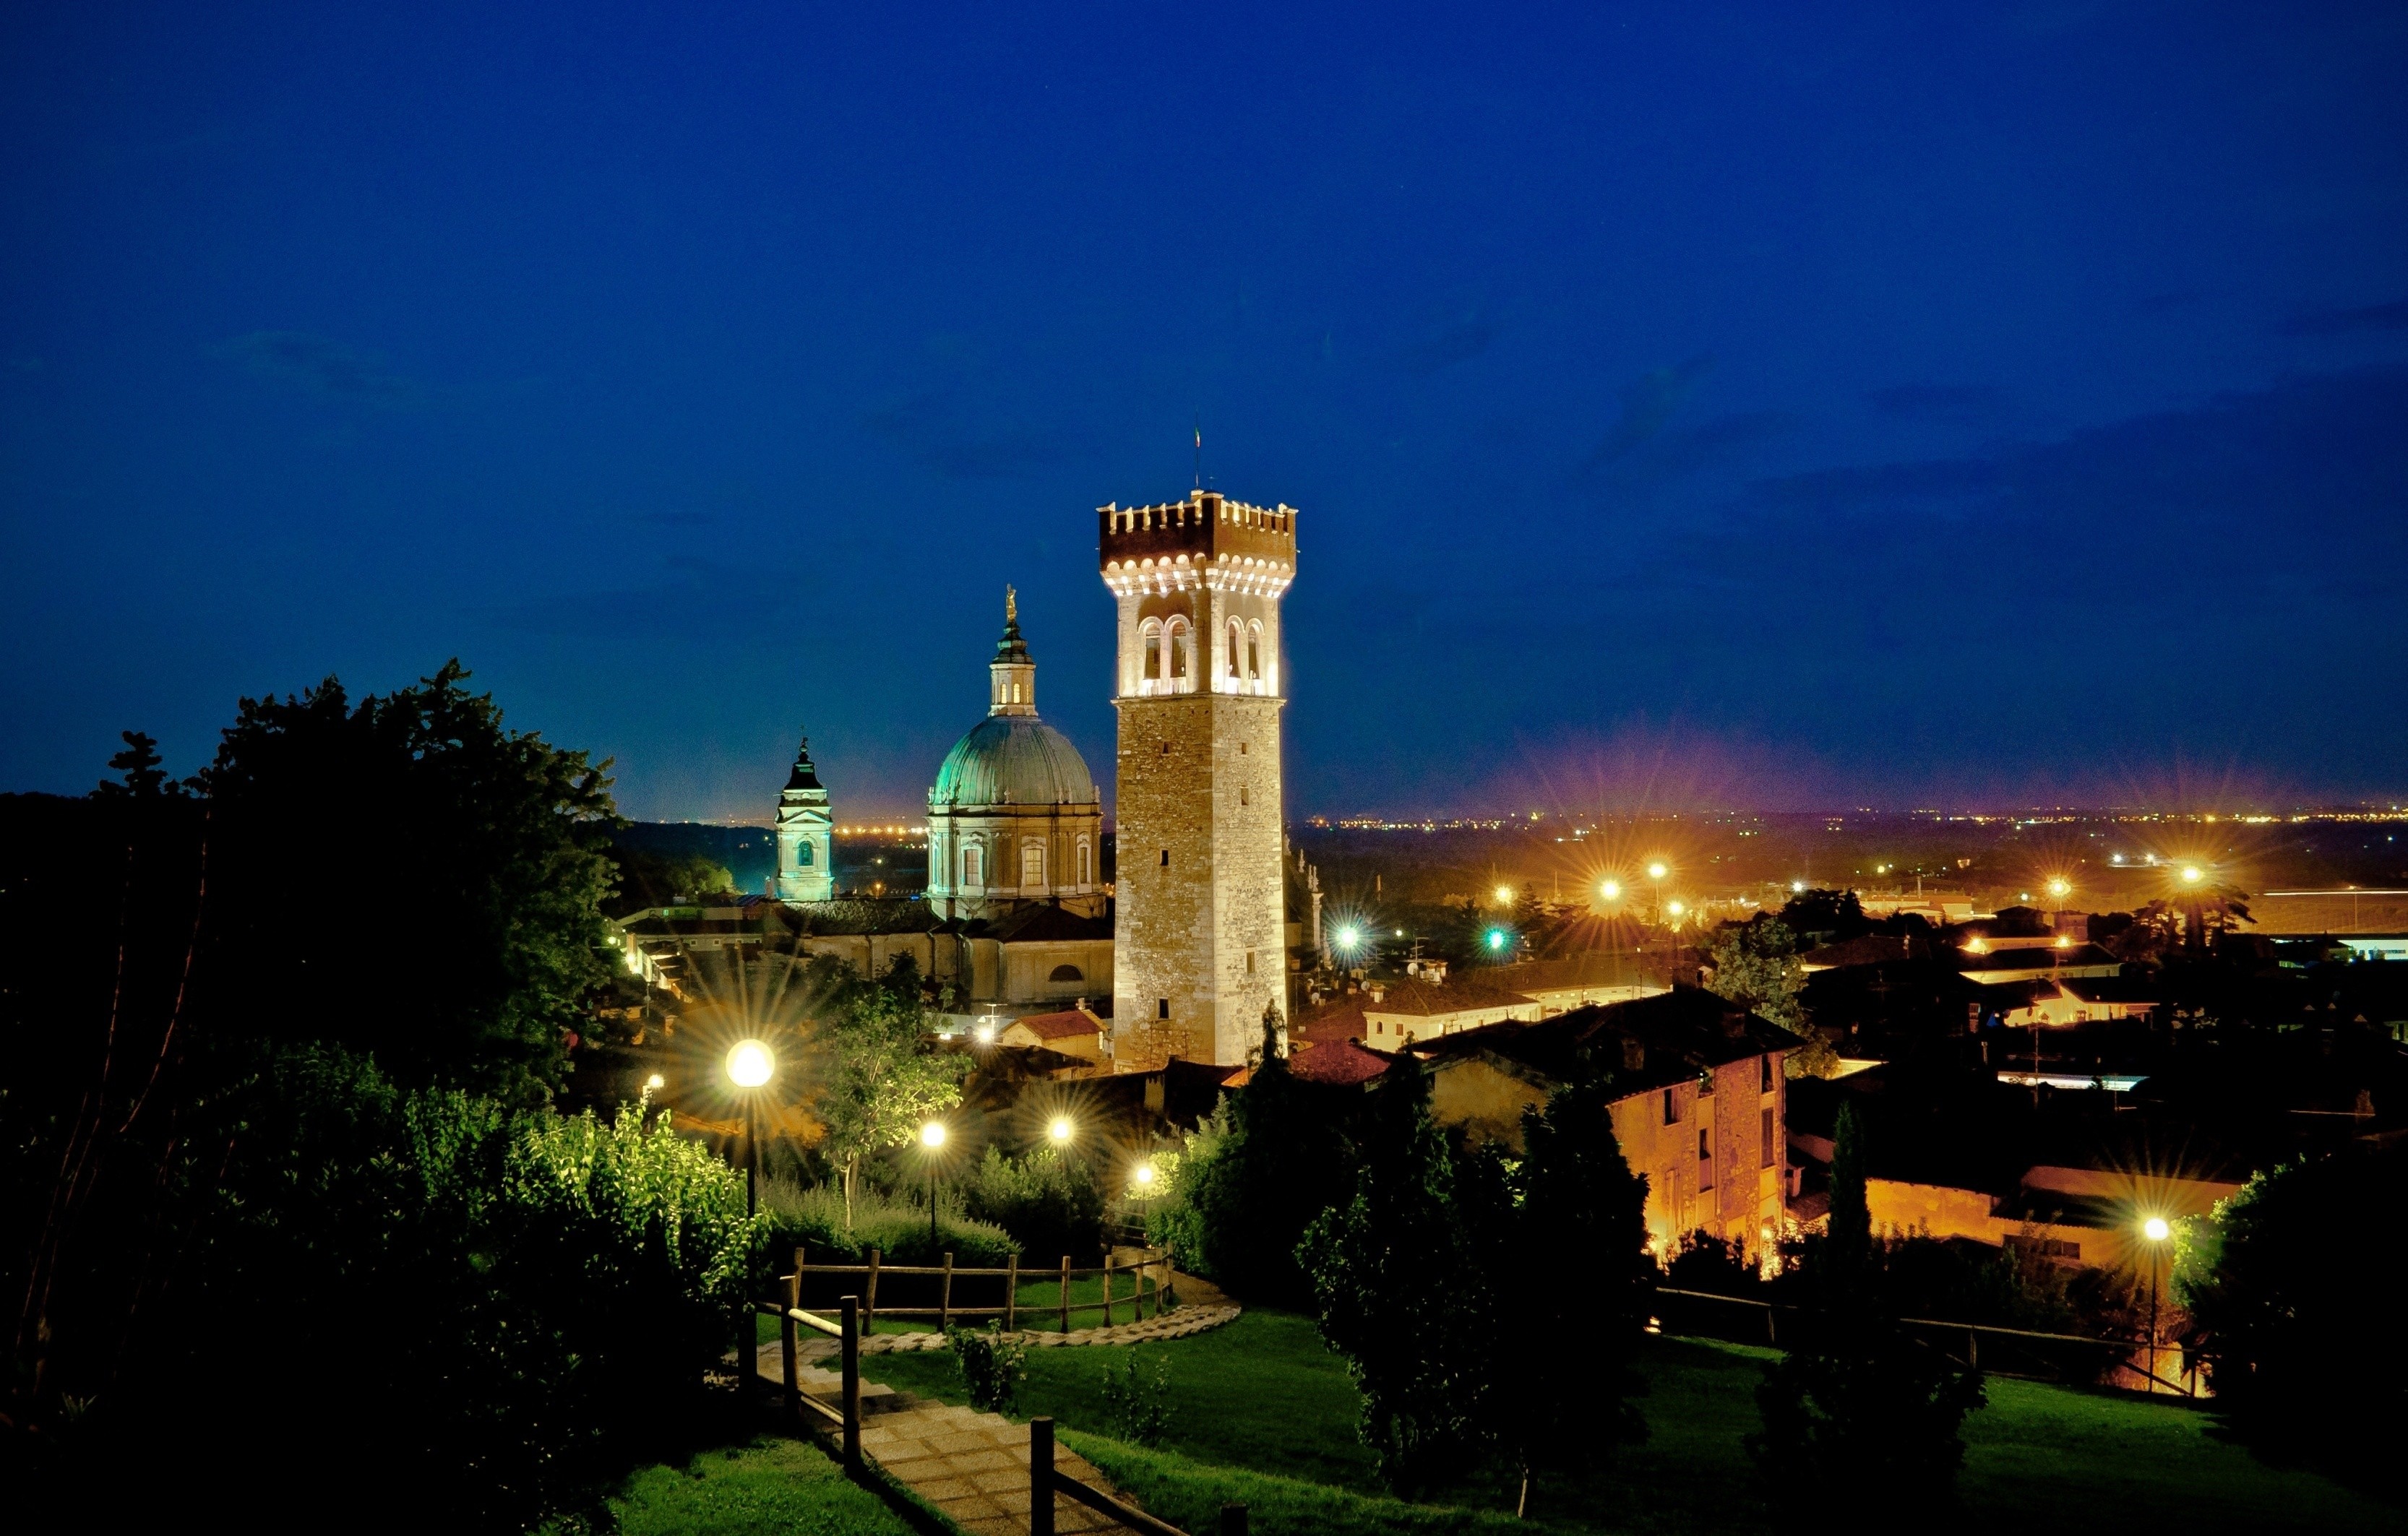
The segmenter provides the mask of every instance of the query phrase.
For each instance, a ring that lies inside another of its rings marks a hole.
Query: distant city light
[[[755,1040],[745,1040],[733,1046],[726,1059],[726,1071],[731,1081],[739,1088],[750,1088],[761,1087],[769,1081],[774,1072],[774,1057],[766,1045]]]
[[[1808,889],[1806,882],[1801,879],[1795,879],[1790,884],[1789,889],[1794,894],[1803,894]]]
[[[1514,893],[1511,886],[1499,885],[1494,889],[1493,896],[1499,905],[1510,905],[1513,900]]]
[[[1352,950],[1359,944],[1361,936],[1359,930],[1350,925],[1340,928],[1335,934],[1336,945],[1341,949]]]
[[[2051,879],[2047,884],[2047,889],[2052,896],[2061,899],[2070,893],[2071,887],[2067,880],[2060,877]]]
[[[1485,941],[1488,948],[1493,951],[1502,950],[1508,943],[1508,935],[1503,930],[1492,929],[1487,932]]]

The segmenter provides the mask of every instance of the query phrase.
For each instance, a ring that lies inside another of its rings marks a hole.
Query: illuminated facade
[[[1295,573],[1296,511],[1249,505],[1200,489],[1186,500],[1142,508],[1099,508],[1101,576],[1118,604],[1117,850],[1113,1024],[1115,1058],[1124,1071],[1177,1058],[1237,1064],[1259,1043],[1266,1008],[1286,1005],[1281,718],[1284,698],[1279,604]]]
[[[1017,623],[1016,598],[1007,590],[1007,625],[991,664],[989,716],[949,751],[929,793],[927,903],[938,918],[996,919],[1028,904],[1051,904],[1079,917],[1101,918],[1105,908],[1100,792],[1076,747],[1037,716],[1035,666]]]
[[[774,824],[778,862],[774,894],[786,902],[821,902],[833,896],[832,818],[827,792],[820,782],[809,752],[807,734],[802,740],[785,789],[781,792]]]

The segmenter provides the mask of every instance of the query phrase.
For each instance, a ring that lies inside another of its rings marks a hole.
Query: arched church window
[[[1228,628],[1228,639],[1226,675],[1232,678],[1241,677],[1241,655],[1244,633],[1240,624],[1233,619]]]
[[[977,888],[982,884],[982,850],[974,845],[965,846],[962,858],[962,880],[965,887]]]
[[[1169,677],[1181,680],[1188,676],[1188,649],[1189,631],[1183,620],[1173,618],[1165,628],[1165,641],[1169,652]]]
[[[814,849],[812,842],[806,838],[796,844],[796,864],[801,867],[811,867],[814,861]]]
[[[1260,662],[1260,647],[1262,635],[1262,628],[1258,620],[1252,624],[1248,633],[1246,647],[1246,676],[1258,679],[1262,676]]]
[[[1065,963],[1053,968],[1048,980],[1057,983],[1084,981],[1083,974],[1078,966]]]
[[[1149,619],[1141,628],[1143,652],[1142,677],[1148,680],[1160,679],[1164,675],[1162,662],[1163,633],[1158,622]]]

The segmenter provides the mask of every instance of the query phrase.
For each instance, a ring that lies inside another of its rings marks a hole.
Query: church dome
[[[1094,780],[1081,754],[1067,737],[1031,714],[990,716],[957,742],[944,760],[929,796],[931,809],[996,805],[1096,805],[1100,800]]]

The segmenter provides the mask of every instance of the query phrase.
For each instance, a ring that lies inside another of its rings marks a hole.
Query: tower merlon
[[[1111,504],[1099,509],[1099,555],[1103,577],[1118,595],[1198,588],[1279,596],[1295,576],[1297,511],[1283,504],[1268,508],[1227,499],[1216,491],[1200,491],[1182,501],[1125,509]]]

